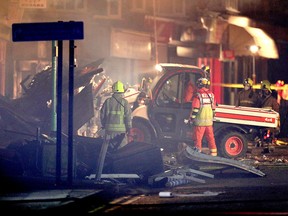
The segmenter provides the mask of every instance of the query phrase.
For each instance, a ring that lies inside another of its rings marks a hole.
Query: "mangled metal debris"
[[[14,99],[5,98],[0,95],[0,144],[2,148],[7,147],[10,143],[21,140],[31,140],[36,139],[38,129],[43,133],[50,134],[51,130],[52,115],[51,102],[53,97],[52,84],[53,80],[52,77],[53,71],[51,67],[47,67],[33,76],[31,80],[25,79],[20,83],[24,93],[19,97]],[[74,130],[77,131],[81,126],[87,122],[94,116],[93,97],[91,82],[96,75],[101,73],[103,69],[99,67],[103,60],[102,59],[82,67],[76,69],[74,75],[75,82],[74,85]],[[68,68],[63,68],[63,85],[62,89],[63,99],[63,103],[61,116],[63,120],[62,127],[63,133],[67,134],[68,126],[68,99],[67,95],[69,91]]]
[[[214,175],[201,171],[189,168],[190,167],[176,167],[176,168],[169,170],[166,171],[153,176],[150,176],[148,180],[148,184],[152,186],[161,186],[172,187],[180,185],[187,184],[192,182],[205,183],[204,179],[199,178],[199,176],[209,177],[210,178],[214,178]]]
[[[220,164],[233,167],[244,170],[262,177],[266,174],[261,171],[252,166],[246,164],[240,161],[235,160],[216,156],[212,156],[197,152],[190,147],[188,145],[183,153],[188,159],[189,159],[200,162],[205,163]]]
[[[181,157],[186,157],[184,158],[189,159],[188,164],[186,161],[186,166],[178,167],[174,167],[174,168],[150,177],[148,180],[148,184],[152,186],[159,186],[172,187],[185,184],[188,184],[192,182],[205,183],[205,180],[201,177],[215,178],[212,174],[195,169],[190,168],[189,165],[195,165],[195,163],[200,162],[207,165],[210,164],[218,164],[223,165],[227,167],[231,167],[241,169],[260,176],[265,176],[265,173],[259,170],[254,167],[233,159],[229,159],[221,157],[207,155],[193,150],[190,146],[186,146],[186,148],[180,153]]]

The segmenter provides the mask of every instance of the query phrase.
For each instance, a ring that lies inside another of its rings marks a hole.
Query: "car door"
[[[169,76],[166,76],[165,80],[162,80],[158,90],[154,96],[154,100],[153,107],[150,108],[149,117],[156,129],[158,135],[160,139],[183,140],[191,141],[192,137],[191,128],[184,123],[184,119],[188,119],[191,108],[191,102],[184,101],[185,85],[184,86],[187,71],[183,71],[181,72],[173,73]],[[196,74],[192,73],[189,73],[190,80],[195,87]],[[198,74],[199,78],[202,75]]]

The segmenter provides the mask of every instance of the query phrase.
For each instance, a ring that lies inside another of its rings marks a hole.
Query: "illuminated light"
[[[252,51],[250,52],[254,54],[257,53],[260,49],[260,47],[256,45],[251,45],[249,48],[249,50]]]
[[[256,76],[255,61],[255,56],[257,52],[258,54],[258,50],[259,51],[261,47],[256,45],[252,45],[248,47],[249,50],[252,54],[253,60],[253,68],[252,77],[254,84],[256,81]]]
[[[233,24],[230,26],[234,33],[231,33],[231,46],[230,48],[235,50],[235,55],[247,55],[249,54],[242,50],[243,45],[242,44],[247,47],[253,44],[254,44],[261,47],[261,48],[258,52],[258,56],[268,58],[274,59],[278,59],[279,57],[278,50],[274,41],[266,32],[259,28],[250,27],[253,26],[253,21],[246,17],[232,16],[231,15],[228,19],[228,24]],[[241,30],[238,27],[242,28],[246,31],[242,32],[241,31]],[[240,42],[241,39],[241,44]]]
[[[262,48],[257,51],[260,56],[268,58],[278,59],[279,57],[278,50],[274,41],[270,36],[265,33],[262,29],[250,27],[245,27],[245,29],[251,36],[252,34],[255,44],[259,47],[261,47]],[[252,52],[251,49],[250,51]]]
[[[162,66],[158,64],[155,66],[155,69],[160,72],[164,71],[163,70]]]

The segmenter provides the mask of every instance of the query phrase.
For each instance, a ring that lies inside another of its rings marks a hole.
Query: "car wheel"
[[[236,131],[231,131],[233,132],[227,132],[220,138],[216,139],[218,150],[219,156],[221,156],[227,158],[236,158],[245,156],[248,148],[248,142],[245,136],[241,133]]]
[[[139,142],[151,143],[153,142],[151,133],[149,127],[145,123],[137,121],[133,121],[131,130],[130,131],[130,141]]]

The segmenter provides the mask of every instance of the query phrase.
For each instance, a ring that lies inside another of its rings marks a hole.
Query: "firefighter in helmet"
[[[213,125],[213,119],[215,115],[215,111],[216,105],[214,95],[208,88],[210,81],[206,78],[199,78],[196,83],[197,90],[192,99],[192,107],[190,115],[190,121],[194,126],[193,128],[195,137],[194,138],[196,151],[201,152],[202,150],[202,141],[204,135],[207,141],[210,151],[210,155],[217,156],[217,149],[214,136]]]
[[[244,78],[243,84],[244,88],[237,94],[236,103],[235,101],[235,106],[239,106],[254,107],[259,107],[260,105],[260,100],[259,96],[253,89],[253,82],[251,78],[246,78],[245,80]]]
[[[105,138],[100,153],[97,166],[97,172],[96,181],[100,180],[103,168],[104,162],[108,148],[115,150],[127,144],[128,142],[127,134],[128,136],[132,127],[131,113],[131,109],[129,104],[127,100],[123,96],[124,90],[124,86],[122,82],[118,81],[112,85],[112,89],[113,93],[111,97],[106,99],[103,104],[100,110],[100,119],[102,127],[105,131]]]
[[[264,81],[261,81],[260,101],[260,107],[268,109],[271,109],[277,112],[279,112],[279,103],[278,103],[276,98],[272,95],[271,83],[267,80],[263,80]]]
[[[123,96],[124,90],[124,86],[122,82],[118,81],[112,85],[112,91],[113,93],[111,97],[106,99],[103,104],[100,111],[100,118],[102,127],[105,129],[105,135],[109,135],[109,138],[113,138],[117,135],[121,135],[125,134],[129,132],[132,126],[131,114],[131,110],[130,106],[128,102]],[[123,142],[122,145],[124,145]]]

